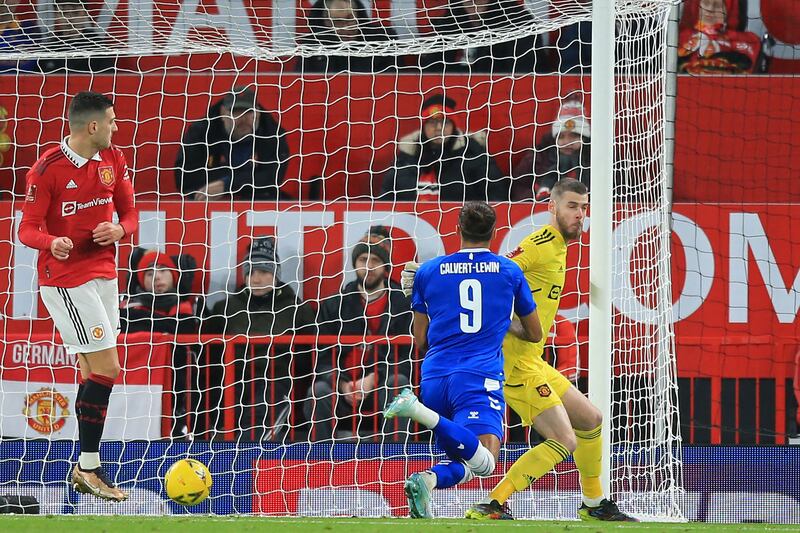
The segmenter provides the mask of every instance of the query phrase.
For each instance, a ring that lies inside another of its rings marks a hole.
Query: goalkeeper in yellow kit
[[[637,521],[620,511],[614,502],[604,497],[601,486],[601,413],[586,397],[555,369],[542,359],[544,345],[559,306],[566,268],[567,244],[580,238],[588,206],[588,190],[580,181],[564,178],[553,187],[548,207],[551,217],[550,224],[529,235],[508,256],[521,267],[532,291],[545,337],[538,343],[526,342],[511,334],[507,334],[503,343],[505,383],[504,394],[507,403],[521,418],[523,425],[532,426],[546,440],[521,456],[487,498],[468,510],[466,516],[472,519],[512,519],[505,503],[513,493],[525,490],[534,482],[572,454],[580,474],[583,502],[577,513],[582,520]],[[403,289],[413,286],[413,264],[403,272]],[[520,325],[516,319],[509,330],[519,329]]]
[[[631,521],[635,519],[621,512],[613,501],[604,497],[601,486],[601,432],[602,416],[599,410],[559,372],[542,359],[546,335],[537,343],[526,342],[508,333],[503,344],[505,380],[504,393],[507,403],[521,418],[523,425],[533,427],[546,440],[523,454],[511,467],[505,476],[486,499],[468,510],[466,516],[473,519],[512,519],[505,503],[513,493],[525,490],[535,481],[572,454],[580,474],[583,502],[577,513],[582,520]],[[549,332],[558,309],[565,277],[567,244],[580,238],[588,206],[588,190],[581,182],[573,179],[562,179],[552,189],[548,207],[551,217],[550,224],[529,235],[508,256],[521,267],[534,296],[543,332]]]

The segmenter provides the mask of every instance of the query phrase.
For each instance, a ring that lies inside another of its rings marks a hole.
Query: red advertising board
[[[302,295],[314,302],[335,292],[352,271],[348,252],[372,223],[392,226],[394,265],[416,258],[424,260],[458,248],[455,227],[459,205],[358,203],[329,205],[258,205],[252,210],[249,204],[201,204],[169,202],[139,202],[142,224],[136,242],[152,243],[154,236],[149,231],[157,232],[168,253],[192,254],[204,272],[207,291],[225,289],[242,280],[237,264],[253,236],[277,235],[279,256],[284,259],[284,275],[288,281],[302,281]],[[800,336],[800,324],[797,320],[800,246],[791,235],[800,235],[800,218],[794,205],[717,205],[679,204],[675,206],[672,267],[677,339],[768,336],[774,339],[795,339]],[[0,298],[8,329],[17,328],[13,318],[24,314],[25,307],[14,301],[33,297],[31,281],[33,257],[25,247],[15,242],[14,217],[19,205],[3,201],[0,206]],[[570,245],[568,260],[570,270],[561,306],[566,317],[585,318],[585,305],[588,301],[588,231],[579,244]],[[496,250],[507,253],[534,227],[546,223],[549,217],[543,207],[537,207],[532,217],[530,204],[500,206]],[[622,264],[630,266],[629,275],[618,281],[620,320],[646,321],[649,307],[634,277],[643,271],[634,246],[619,246]],[[21,324],[24,330],[51,331],[27,320]],[[120,246],[120,264],[126,266],[130,245]],[[618,227],[618,237],[632,243],[633,234]],[[638,224],[635,232],[643,233],[645,225]],[[624,298],[636,298],[634,305]]]
[[[282,516],[287,515],[316,515],[321,514],[349,516],[355,515],[380,516],[384,514],[407,516],[407,503],[402,483],[412,473],[430,468],[434,463],[430,460],[416,460],[397,457],[338,461],[280,460],[257,460],[254,466],[252,512],[258,514]],[[463,507],[478,501],[502,478],[510,463],[500,461],[493,475],[484,479],[476,478],[452,491],[449,496],[459,499]],[[576,495],[580,490],[577,471],[572,463],[563,463],[555,466],[559,476],[548,475],[537,481],[536,490],[552,492],[557,487],[565,496],[570,493]],[[517,505],[515,516],[519,518],[542,518],[530,505]],[[521,495],[520,500],[536,498],[533,494]],[[370,504],[375,506],[371,509],[358,509]],[[346,496],[337,502],[336,493]]]
[[[800,247],[792,236],[800,234],[800,217],[794,204],[677,204],[674,209],[672,251],[673,298],[678,372],[680,378],[706,380],[715,406],[709,410],[710,442],[719,442],[725,414],[721,403],[728,402],[734,410],[746,407],[750,397],[740,391],[725,399],[726,380],[757,380],[761,391],[752,398],[760,420],[773,416],[769,431],[785,436],[788,399],[787,379],[793,377],[800,336],[797,314],[800,303]],[[150,247],[163,245],[168,254],[193,254],[200,268],[197,289],[213,298],[241,283],[240,259],[253,236],[276,235],[284,280],[295,284],[304,298],[315,304],[353,277],[350,249],[373,223],[392,227],[392,263],[397,267],[414,258],[424,260],[458,248],[455,226],[459,205],[366,203],[334,204],[259,204],[139,202],[141,226],[135,242]],[[614,263],[626,269],[615,278],[616,325],[637,337],[623,346],[626,359],[617,372],[648,372],[653,360],[646,350],[638,350],[636,338],[651,338],[653,276],[657,276],[657,262],[642,259],[640,247],[647,232],[647,221],[618,223],[615,230]],[[14,219],[18,204],[0,202],[0,308],[5,316],[2,326],[6,334],[51,333],[53,328],[36,296],[32,252],[15,242]],[[588,310],[588,255],[589,231],[569,249],[567,278],[560,313],[577,323],[577,339],[586,339]],[[498,235],[493,247],[500,252],[509,252],[533,227],[546,224],[549,216],[543,207],[536,207],[532,215],[530,204],[498,205]],[[127,265],[131,247],[127,242],[120,247],[120,265]],[[701,405],[689,405],[690,410],[705,408]]]
[[[74,404],[77,391],[77,355],[67,353],[56,336],[34,335],[29,338],[11,339],[6,336],[0,342],[0,432],[5,437],[64,439],[77,439],[77,420],[74,416]],[[104,438],[117,440],[158,439],[168,435],[164,415],[169,413],[172,403],[170,396],[172,388],[172,346],[146,334],[139,334],[120,339],[120,374],[110,400]]]
[[[252,237],[277,234],[279,255],[284,261],[283,274],[287,281],[302,282],[302,296],[314,302],[335,292],[352,273],[348,252],[372,223],[392,226],[394,266],[416,257],[423,260],[457,249],[456,222],[459,205],[366,203],[326,205],[264,204],[219,204],[203,204],[168,202],[139,202],[142,226],[136,242],[147,246],[164,245],[167,253],[193,254],[205,277],[204,291],[231,289],[242,279],[237,265]],[[770,337],[772,342],[793,341],[800,336],[800,325],[797,321],[800,247],[792,236],[800,234],[800,218],[794,205],[721,205],[677,204],[675,208],[672,254],[673,294],[678,342],[715,338]],[[39,321],[17,323],[14,318],[23,318],[30,308],[18,303],[34,296],[32,253],[15,241],[14,216],[20,205],[0,201],[0,306],[4,311],[6,331],[51,331],[50,326]],[[621,246],[623,242],[634,243],[646,226],[639,223],[634,233],[617,225],[618,255],[628,274],[617,281],[619,321],[646,322],[649,308],[637,277],[649,272],[637,259],[636,246]],[[569,274],[562,301],[562,313],[569,318],[583,319],[588,298],[588,252],[589,234],[587,230],[581,241],[570,246],[568,257]],[[544,207],[536,207],[532,217],[530,204],[498,206],[498,235],[494,245],[497,251],[508,252],[534,227],[547,223],[548,215]],[[120,246],[120,265],[127,266],[130,244]],[[753,365],[752,371],[770,373],[763,365]],[[695,368],[697,361],[686,361],[680,368]],[[40,304],[33,312],[42,317],[45,311]],[[779,356],[774,364],[789,364]],[[590,229],[591,216],[584,229]]]

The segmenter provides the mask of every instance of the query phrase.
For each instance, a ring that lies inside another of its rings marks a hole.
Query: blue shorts
[[[501,381],[469,373],[461,372],[445,376],[426,379],[424,375],[421,384],[421,400],[424,405],[461,426],[470,429],[475,435],[491,434],[496,435],[502,442],[504,433],[503,425],[505,410],[505,404]]]

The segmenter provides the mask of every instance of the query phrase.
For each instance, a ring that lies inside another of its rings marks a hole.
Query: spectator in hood
[[[564,178],[575,178],[590,188],[590,123],[580,99],[571,98],[564,101],[557,116],[550,129],[534,149],[528,150],[513,169],[512,199],[517,201],[535,199],[542,202],[549,198],[551,189],[556,182]]]
[[[483,133],[467,134],[459,129],[455,116],[455,102],[440,93],[423,101],[421,114],[422,128],[399,139],[396,161],[384,176],[381,199],[404,201],[464,201],[471,200],[508,201],[510,182],[502,173],[493,158],[487,153],[486,138]]]
[[[177,156],[175,176],[178,190],[196,200],[219,199],[228,197],[245,200],[274,200],[281,197],[280,188],[284,180],[289,156],[289,150],[284,131],[266,110],[259,105],[253,89],[238,87],[210,108],[207,117],[191,125],[185,135]]]
[[[213,307],[205,332],[229,336],[240,335],[241,343],[237,344],[236,353],[239,374],[237,396],[241,411],[237,413],[242,437],[247,440],[276,440],[288,422],[291,405],[289,400],[293,379],[310,374],[310,351],[297,348],[292,352],[287,341],[275,341],[266,337],[315,334],[314,312],[310,305],[302,301],[290,286],[281,280],[280,261],[273,236],[254,239],[242,261],[243,285]],[[257,339],[263,342],[250,342]]]
[[[188,254],[172,256],[153,250],[135,248],[131,256],[131,273],[128,285],[129,297],[121,302],[120,317],[121,330],[126,333],[144,332],[174,335],[196,333],[200,325],[199,310],[203,304],[199,296],[191,291],[197,262]],[[197,361],[197,347],[176,342],[172,350],[173,381],[170,391],[175,395],[172,433],[173,437],[188,437],[191,430],[187,413],[193,410],[188,384],[188,369]]]
[[[136,249],[131,258],[131,271],[134,277],[129,284],[130,296],[121,302],[121,330],[127,333],[133,332],[188,333],[197,331],[199,323],[197,295],[190,294],[191,279],[194,271],[182,272],[178,264],[194,264],[194,260],[184,256],[172,256],[153,250]]]
[[[342,342],[337,346],[319,351],[313,382],[305,406],[306,417],[312,421],[311,439],[319,441],[335,438],[372,437],[385,431],[380,413],[391,398],[410,382],[410,345],[370,344],[363,340],[359,342]],[[339,293],[323,301],[320,306],[318,322],[321,334],[358,337],[375,336],[389,337],[410,334],[411,318],[410,304],[398,284],[389,279],[389,252],[386,246],[372,243],[374,234],[370,232],[352,249],[351,260],[356,272],[356,279],[346,284]]]

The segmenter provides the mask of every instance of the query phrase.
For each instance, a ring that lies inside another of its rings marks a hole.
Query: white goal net
[[[548,190],[561,177],[575,177],[591,187],[591,2],[534,0],[368,1],[353,0],[208,2],[25,0],[0,6],[0,271],[0,493],[36,495],[47,513],[247,513],[277,515],[404,516],[403,479],[441,459],[428,430],[380,418],[384,402],[409,384],[418,387],[421,358],[411,341],[408,301],[396,289],[402,264],[457,250],[456,219],[463,200],[486,199],[497,208],[499,230],[494,251],[511,252],[528,233],[548,222]],[[613,277],[614,291],[611,428],[612,494],[624,511],[651,518],[680,519],[681,462],[672,332],[669,209],[665,123],[668,0],[617,1],[615,129]],[[19,243],[17,229],[25,196],[25,176],[37,158],[69,134],[65,117],[70,98],[87,89],[113,97],[119,130],[113,138],[130,166],[140,218],[139,232],[118,247],[121,312],[120,358],[123,370],[113,390],[100,456],[114,480],[133,494],[123,505],[101,504],[71,491],[65,481],[78,453],[74,402],[78,384],[75,357],[65,352],[37,292],[36,252]],[[570,246],[560,312],[545,356],[586,392],[589,222],[581,241]],[[510,502],[518,518],[573,519],[581,498],[577,472],[571,458]],[[492,477],[435,493],[434,515],[456,518],[495,485],[510,464],[539,438],[510,413],[500,465]],[[181,457],[194,457],[208,465],[215,481],[209,500],[188,510],[168,500],[160,483],[166,468]],[[381,261],[362,279],[355,263],[362,252]]]

